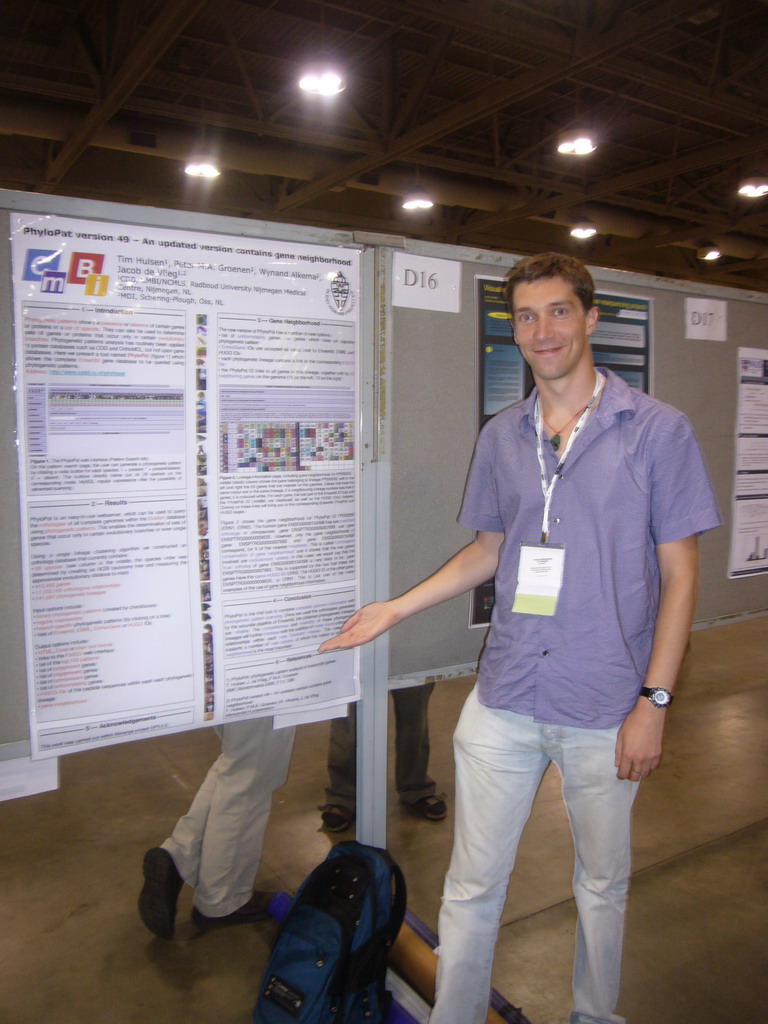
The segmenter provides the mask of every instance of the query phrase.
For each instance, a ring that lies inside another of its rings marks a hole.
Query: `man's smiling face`
[[[516,285],[513,296],[513,322],[516,342],[536,379],[543,381],[555,381],[574,376],[582,369],[593,366],[589,338],[597,324],[599,313],[595,306],[586,312],[571,285],[560,276]]]

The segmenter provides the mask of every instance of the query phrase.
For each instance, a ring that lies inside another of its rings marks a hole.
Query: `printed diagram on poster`
[[[33,757],[49,756],[201,725],[264,715],[316,714],[359,697],[356,653],[317,654],[316,649],[359,605],[358,340],[359,254],[356,250],[25,214],[12,217],[12,238],[25,620]]]
[[[739,578],[768,573],[768,349],[740,348],[738,355],[738,409],[737,413],[733,519],[729,566],[729,578]]]

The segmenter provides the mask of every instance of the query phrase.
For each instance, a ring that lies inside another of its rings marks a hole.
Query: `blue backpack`
[[[388,951],[400,929],[405,912],[406,890],[402,872],[385,850],[347,840],[332,847],[325,861],[316,867],[302,883],[287,914],[269,960],[253,1014],[255,1024],[383,1024],[392,995],[385,990]]]

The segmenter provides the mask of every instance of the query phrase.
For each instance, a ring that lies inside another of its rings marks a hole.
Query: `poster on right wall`
[[[733,518],[729,566],[729,578],[740,578],[768,572],[768,349],[740,348],[738,354],[738,396],[734,485]]]

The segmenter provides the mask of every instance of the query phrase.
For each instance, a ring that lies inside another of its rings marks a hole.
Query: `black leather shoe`
[[[192,919],[199,927],[206,929],[258,922],[266,919],[269,915],[268,908],[276,893],[264,891],[255,891],[248,902],[232,913],[219,917],[213,917],[205,915],[196,908],[192,908]]]
[[[335,833],[345,831],[351,827],[355,820],[355,812],[348,808],[343,806],[327,804],[320,807],[321,813],[322,826],[326,831]]]
[[[148,929],[160,938],[171,939],[174,933],[177,900],[183,881],[170,854],[162,847],[155,847],[146,852],[143,863],[144,884],[138,900],[138,908],[141,919]]]

